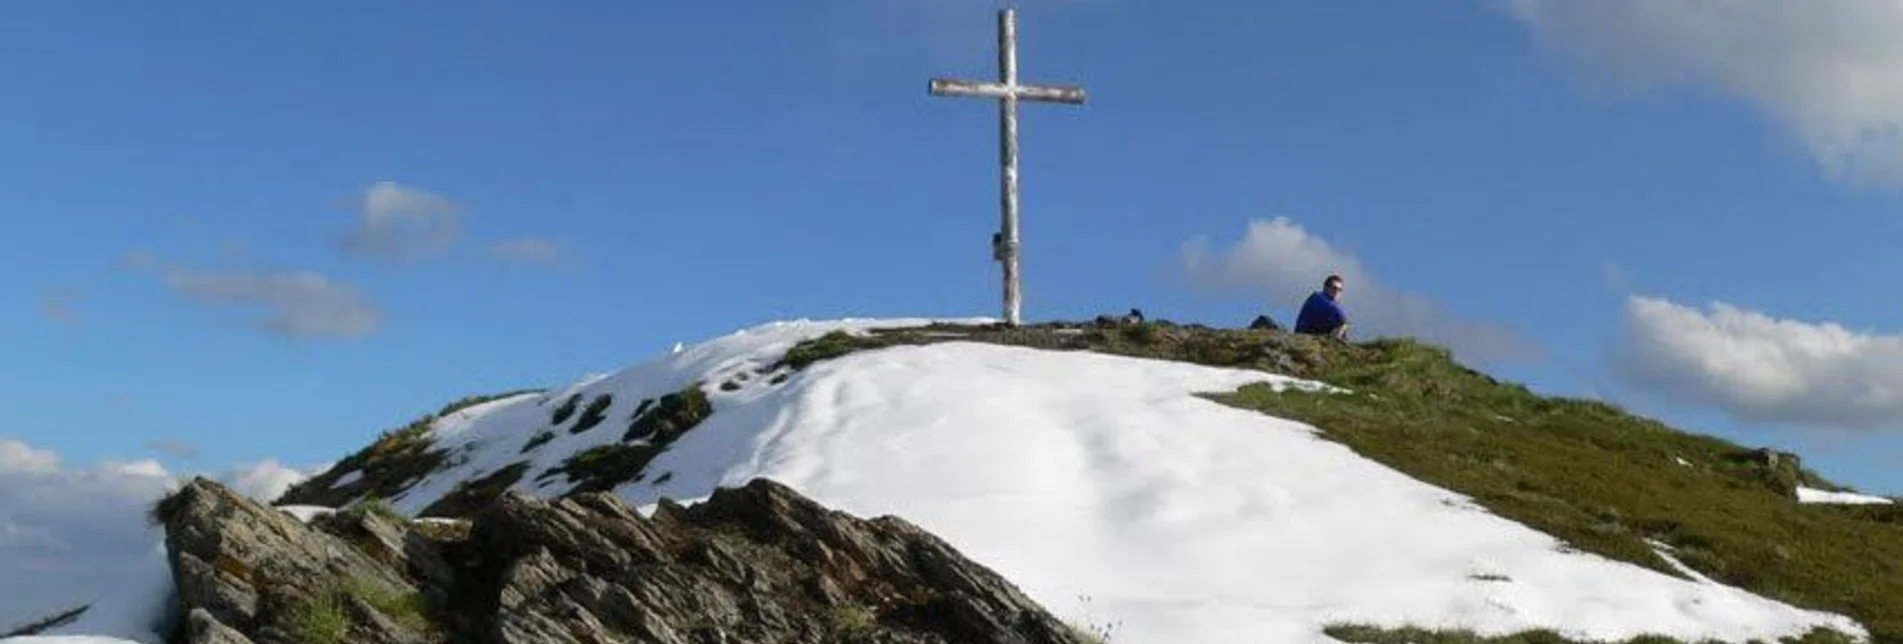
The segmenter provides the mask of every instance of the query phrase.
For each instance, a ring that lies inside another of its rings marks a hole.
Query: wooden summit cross
[[[1007,325],[1015,327],[1020,324],[1021,296],[1019,262],[1017,106],[1020,100],[1081,105],[1085,100],[1085,90],[1075,86],[1019,85],[1017,75],[1015,10],[1006,9],[999,11],[999,81],[994,83],[932,78],[929,93],[935,96],[961,96],[999,99],[1001,127],[1001,179],[1002,214],[1001,231],[992,237],[993,257],[1003,265],[1004,315]]]

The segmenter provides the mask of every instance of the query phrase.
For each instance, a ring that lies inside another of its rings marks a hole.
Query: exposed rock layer
[[[642,517],[610,494],[582,494],[551,502],[509,492],[476,513],[468,524],[416,523],[383,512],[356,510],[318,518],[307,525],[286,513],[248,500],[209,480],[197,479],[160,506],[179,589],[181,640],[201,644],[484,642],[535,643],[593,642],[716,643],[1055,644],[1085,641],[994,572],[965,558],[944,542],[898,517],[865,520],[825,508],[782,485],[760,478],[741,488],[718,490],[708,501],[690,508],[664,501],[651,518]]]

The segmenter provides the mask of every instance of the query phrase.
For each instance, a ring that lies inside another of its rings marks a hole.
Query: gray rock
[[[1069,644],[1083,641],[998,574],[961,556],[951,546],[900,518],[865,520],[825,508],[782,485],[762,479],[739,488],[717,490],[708,501],[690,508],[663,501],[653,518],[642,517],[609,493],[586,493],[550,501],[508,492],[475,515],[467,531],[415,531],[404,521],[362,513],[343,513],[307,524],[199,478],[160,506],[192,644],[271,644],[314,641],[414,644],[445,642],[565,644],[852,644]]]
[[[209,612],[201,608],[195,608],[190,611],[187,622],[187,631],[186,635],[188,644],[254,644],[254,642],[239,632],[221,623]]]

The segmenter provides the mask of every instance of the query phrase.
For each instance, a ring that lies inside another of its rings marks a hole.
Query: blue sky
[[[229,3],[189,13],[148,3],[8,2],[0,21],[0,207],[11,233],[0,237],[0,334],[9,339],[0,371],[0,437],[57,456],[66,467],[154,458],[170,472],[222,471],[271,457],[297,468],[337,459],[377,434],[463,395],[560,384],[759,322],[788,318],[997,315],[997,274],[986,243],[996,224],[996,108],[985,101],[928,97],[928,78],[993,76],[994,2],[831,0],[722,7],[700,3]],[[1350,273],[1346,307],[1367,329],[1443,339],[1490,371],[1556,394],[1602,396],[1692,429],[1798,451],[1829,477],[1876,493],[1903,494],[1903,312],[1893,294],[1903,152],[1887,133],[1903,116],[1903,83],[1878,71],[1903,62],[1897,10],[1844,4],[1792,20],[1778,3],[1754,1],[1723,17],[1680,3],[1147,2],[1026,2],[1019,8],[1023,79],[1086,86],[1087,106],[1025,105],[1022,123],[1026,317],[1079,319],[1140,306],[1153,317],[1236,326],[1265,311],[1285,322],[1322,273]]]

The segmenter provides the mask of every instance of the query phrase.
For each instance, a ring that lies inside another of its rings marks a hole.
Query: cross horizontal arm
[[[1079,86],[1050,86],[1028,85],[1007,86],[999,83],[944,79],[932,79],[930,83],[930,94],[940,96],[963,96],[999,98],[1015,95],[1019,100],[1073,104],[1084,104],[1087,93]]]

